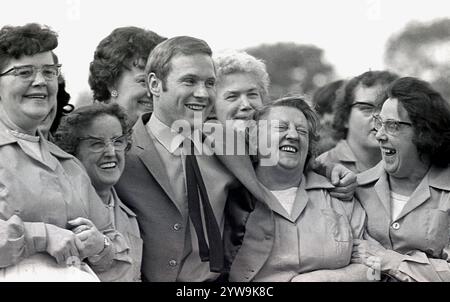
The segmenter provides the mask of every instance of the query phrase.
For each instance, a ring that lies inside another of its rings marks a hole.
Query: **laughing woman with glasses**
[[[48,141],[38,128],[44,120],[53,115],[56,108],[59,70],[60,66],[55,62],[53,51],[58,45],[57,34],[47,27],[36,24],[28,24],[24,26],[6,26],[0,29],[0,280],[9,281],[99,281],[91,268],[96,272],[108,270],[113,262],[116,252],[116,244],[124,243],[124,239],[114,240],[119,235],[113,228],[106,209],[91,184],[88,176],[79,161]],[[89,228],[85,227],[89,220]]]
[[[77,157],[85,167],[94,187],[104,203],[110,210],[109,215],[114,227],[125,237],[126,245],[121,248],[128,250],[129,260],[123,259],[132,265],[122,274],[113,270],[97,274],[102,281],[140,281],[140,270],[142,254],[142,242],[135,214],[120,201],[113,187],[119,179],[124,169],[125,161],[125,152],[131,147],[131,132],[128,128],[127,118],[124,109],[116,103],[106,104],[99,103],[93,105],[83,106],[64,117],[55,135],[55,143],[65,151]]]
[[[448,102],[426,82],[410,77],[405,77],[394,81],[388,89],[388,99],[383,103],[380,114],[374,116],[374,127],[377,131],[376,137],[382,153],[382,160],[377,166],[358,175],[358,185],[356,195],[367,213],[366,240],[356,241],[353,262],[362,263],[381,272],[385,281],[450,281],[450,251],[449,247],[450,209],[450,107]]]
[[[333,148],[321,154],[317,159],[320,163],[338,163],[343,165],[347,168],[356,173],[360,173],[373,167],[381,160],[381,154],[375,136],[376,131],[374,131],[372,123],[372,115],[375,111],[379,99],[385,94],[387,86],[399,77],[389,71],[369,71],[351,79],[345,86],[340,96],[336,98],[333,109],[333,121],[332,125],[334,138],[338,141],[337,145]]]

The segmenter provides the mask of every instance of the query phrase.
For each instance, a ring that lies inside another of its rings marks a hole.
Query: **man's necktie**
[[[200,171],[197,160],[194,154],[194,146],[192,141],[190,141],[191,147],[191,152],[186,157],[186,177],[188,201],[188,206],[189,216],[193,224],[198,238],[199,251],[201,262],[210,261],[210,272],[222,272],[224,263],[224,256],[223,245],[219,227],[215,218]],[[206,241],[204,231],[200,204],[202,204],[207,235],[208,236],[209,248]],[[201,197],[199,199],[199,191]]]

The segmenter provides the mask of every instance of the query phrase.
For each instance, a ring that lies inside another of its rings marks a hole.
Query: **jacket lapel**
[[[380,177],[376,183],[374,187],[376,193],[386,212],[389,219],[389,221],[391,216],[390,199],[390,190],[388,181],[387,176],[388,175],[384,172],[385,173],[381,173]]]
[[[124,233],[121,234],[125,236],[128,235],[123,231],[129,232],[129,222],[128,217],[124,219],[122,211],[126,213],[127,216],[137,217],[136,216],[129,208],[124,205],[118,197],[116,192],[114,188],[112,188],[112,193],[114,201],[114,210],[115,222],[115,226],[117,230],[121,230],[119,231]]]
[[[376,166],[361,173],[357,174],[357,181],[359,186],[365,186],[375,182],[374,190],[379,200],[386,212],[389,222],[391,217],[390,198],[390,191],[387,173],[385,171],[383,161],[380,161]],[[360,198],[362,196],[357,196]],[[364,202],[363,200],[360,202]]]
[[[304,181],[305,177],[304,175],[302,181],[298,188],[295,199],[291,214],[291,218],[289,218],[290,221],[295,222],[301,214],[308,204],[309,198],[305,189]]]
[[[429,186],[428,177],[429,173],[427,173],[415,190],[408,201],[404,207],[396,220],[398,220],[405,216],[416,208],[418,207],[429,199],[431,195]]]
[[[274,193],[270,192],[269,191],[268,198],[264,200],[268,207],[273,211],[280,215],[286,219],[290,221],[292,221],[291,217],[290,216],[278,200],[273,194]]]
[[[175,195],[173,191],[166,171],[161,158],[155,146],[153,141],[144,124],[143,120],[146,119],[147,122],[151,114],[144,114],[138,121],[135,126],[133,136],[133,141],[135,145],[135,150],[137,155],[143,163],[148,170],[159,184],[164,191],[169,197],[176,206],[181,213],[182,210],[176,201]]]
[[[308,190],[312,190],[316,189],[327,190],[334,188],[327,178],[312,171],[308,171],[303,175],[302,180],[298,188],[298,189],[293,207],[291,215],[292,219],[292,223],[296,221],[305,209],[310,201],[308,194]],[[315,202],[312,199],[311,202]]]

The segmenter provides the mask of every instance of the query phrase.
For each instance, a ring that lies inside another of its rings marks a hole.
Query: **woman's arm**
[[[130,254],[130,248],[126,242],[124,236],[114,229],[109,214],[108,210],[96,193],[94,188],[89,184],[88,188],[89,204],[89,219],[82,219],[75,225],[80,226],[86,225],[85,230],[77,235],[85,244],[86,250],[79,253],[89,258],[87,258],[93,270],[98,273],[114,270],[116,275],[118,275],[132,268],[132,260]]]
[[[7,267],[15,264],[21,260],[39,252],[46,252],[55,258],[58,263],[64,265],[69,257],[74,256],[78,256],[78,251],[76,247],[77,243],[77,239],[73,233],[67,230],[58,227],[54,225],[40,222],[23,222],[21,218],[12,212],[6,201],[0,201],[0,267]]]
[[[294,277],[290,282],[362,282],[377,281],[371,277],[369,268],[367,266],[360,264],[356,264],[354,263],[342,268],[337,269],[333,270],[318,270],[306,273],[300,274]]]
[[[46,233],[44,223],[24,223],[19,216],[13,214],[8,205],[5,201],[0,201],[0,268],[8,267],[33,254],[37,252],[45,251],[46,247]]]
[[[386,249],[373,239],[368,239],[355,242],[354,254],[352,258],[352,262],[365,264],[367,266],[391,276],[400,281],[440,282],[441,281],[450,282],[450,260],[449,255],[450,249],[449,245],[443,252],[443,259],[430,258],[426,253],[419,251],[414,251],[404,255],[392,250]]]

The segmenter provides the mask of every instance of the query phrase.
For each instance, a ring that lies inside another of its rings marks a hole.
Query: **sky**
[[[311,44],[323,49],[326,61],[334,66],[338,77],[352,77],[370,69],[375,70],[384,68],[383,57],[386,43],[390,36],[402,30],[411,21],[428,22],[438,18],[450,17],[450,1],[445,0],[269,0],[110,0],[12,0],[3,2],[0,14],[0,26],[9,25],[23,25],[29,22],[36,22],[48,25],[59,34],[59,46],[55,51],[63,65],[62,70],[67,82],[67,88],[74,101],[80,92],[89,90],[88,81],[88,69],[97,44],[115,28],[132,25],[152,30],[165,37],[187,35],[205,39],[214,51],[230,48],[241,49],[266,43],[293,42],[300,44]]]

